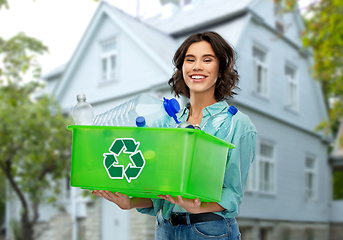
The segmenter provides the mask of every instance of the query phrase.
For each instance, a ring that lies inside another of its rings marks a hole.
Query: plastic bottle
[[[233,124],[233,116],[238,112],[237,108],[231,105],[228,110],[227,112],[224,112],[217,114],[214,115],[207,120],[201,129],[202,130],[221,139],[226,140],[228,140],[228,138],[232,130]]]
[[[94,116],[94,114],[92,106],[88,103],[86,101],[86,95],[84,94],[78,94],[77,97],[77,104],[73,107],[72,114],[76,125],[92,125]]]
[[[194,125],[186,121],[182,121],[184,122],[180,122],[180,123],[176,125],[176,128],[190,128],[195,129]]]
[[[139,127],[148,127],[146,124],[145,118],[142,116],[140,116],[136,118],[136,126]]]
[[[171,119],[172,117],[176,123],[180,123],[177,119],[176,115],[174,115],[180,111],[180,106],[178,102],[175,98],[170,99],[163,98],[163,101],[144,93],[102,114],[96,116],[93,125],[112,126],[136,126],[136,118],[139,116],[144,116],[147,125],[151,127],[170,127],[173,125]]]

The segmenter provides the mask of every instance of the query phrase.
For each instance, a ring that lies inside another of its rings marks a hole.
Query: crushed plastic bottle
[[[163,98],[163,101],[144,93],[102,114],[96,116],[93,125],[109,126],[136,126],[136,118],[139,116],[143,116],[145,119],[147,125],[151,127],[171,127],[172,123],[171,118],[173,118],[176,123],[179,123],[175,114],[180,111],[180,106],[178,102],[175,98],[169,99]]]
[[[92,125],[94,116],[94,114],[92,106],[87,102],[86,101],[86,95],[84,94],[78,94],[77,97],[77,104],[73,107],[72,114],[76,125]]]
[[[195,129],[194,125],[187,121],[182,121],[184,122],[180,122],[180,123],[176,125],[176,128],[190,128]]]
[[[237,108],[232,105],[231,105],[228,110],[228,111],[216,114],[209,118],[205,123],[201,129],[202,130],[223,140],[228,140],[233,128],[233,116],[238,112]]]

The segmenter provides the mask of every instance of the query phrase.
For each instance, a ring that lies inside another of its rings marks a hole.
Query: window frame
[[[316,156],[312,154],[307,154],[305,155],[304,168],[304,184],[305,192],[304,190],[306,200],[311,201],[316,201],[318,196],[318,161]],[[308,187],[307,178],[308,174],[312,174],[312,181],[311,186],[312,184],[312,189],[309,189]],[[306,163],[307,159],[309,159],[313,160],[314,163],[312,168],[308,168]],[[310,191],[310,195],[309,193]]]
[[[110,83],[118,81],[118,38],[119,37],[115,36],[99,42],[99,84],[103,84]],[[108,51],[104,52],[103,48],[105,45],[113,43],[113,41],[115,45],[115,49],[112,49]],[[103,65],[103,61],[106,60],[106,79],[104,79],[103,74],[104,76]],[[114,57],[114,68],[111,67],[112,61],[112,57]]]
[[[285,96],[285,107],[290,110],[297,112],[298,112],[299,104],[299,92],[298,73],[297,68],[292,65],[288,63],[287,62],[284,66],[284,70],[285,82],[286,85],[285,90],[286,91]],[[287,74],[287,68],[293,71],[294,78]],[[295,92],[294,94],[291,92],[293,88],[291,87],[295,87]]]
[[[255,94],[264,98],[268,98],[269,96],[269,82],[268,73],[269,75],[268,66],[268,53],[267,49],[258,44],[254,43],[252,46],[253,69],[253,91]],[[258,57],[254,56],[255,49],[260,52],[264,53],[264,61],[260,60]],[[262,76],[260,82],[259,81],[259,77],[258,70],[259,66],[261,69]]]
[[[258,161],[255,160],[250,166],[245,189],[246,192],[257,192],[258,190],[258,183],[257,178],[258,172],[257,174],[258,168]]]
[[[258,166],[258,171],[257,178],[258,182],[257,184],[257,188],[260,193],[271,195],[275,195],[276,193],[276,182],[277,184],[276,177],[276,145],[273,143],[266,141],[261,141],[259,144]],[[261,152],[262,145],[266,145],[272,147],[272,157],[268,158],[267,156],[262,156],[262,150]],[[273,168],[269,168],[269,182],[265,183],[262,179],[264,174],[265,166],[267,163]],[[269,190],[266,190],[266,187],[261,185],[266,185],[264,184],[269,184]]]

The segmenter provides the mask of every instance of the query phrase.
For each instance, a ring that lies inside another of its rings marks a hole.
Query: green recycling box
[[[71,178],[71,186],[92,190],[109,190],[113,192],[120,192],[135,197],[158,198],[157,195],[164,195],[168,194],[174,197],[178,195],[187,198],[198,198],[202,201],[209,202],[216,202],[220,200],[228,150],[235,147],[234,145],[196,129],[180,128],[152,128],[97,126],[72,125],[67,128],[73,131]]]

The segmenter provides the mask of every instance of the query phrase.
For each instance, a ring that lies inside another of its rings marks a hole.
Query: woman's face
[[[186,53],[182,68],[183,76],[184,80],[190,91],[191,95],[195,93],[213,93],[214,96],[215,84],[218,77],[219,67],[219,61],[214,52],[212,48],[211,44],[205,41],[200,41],[202,42],[197,42],[190,45]]]

